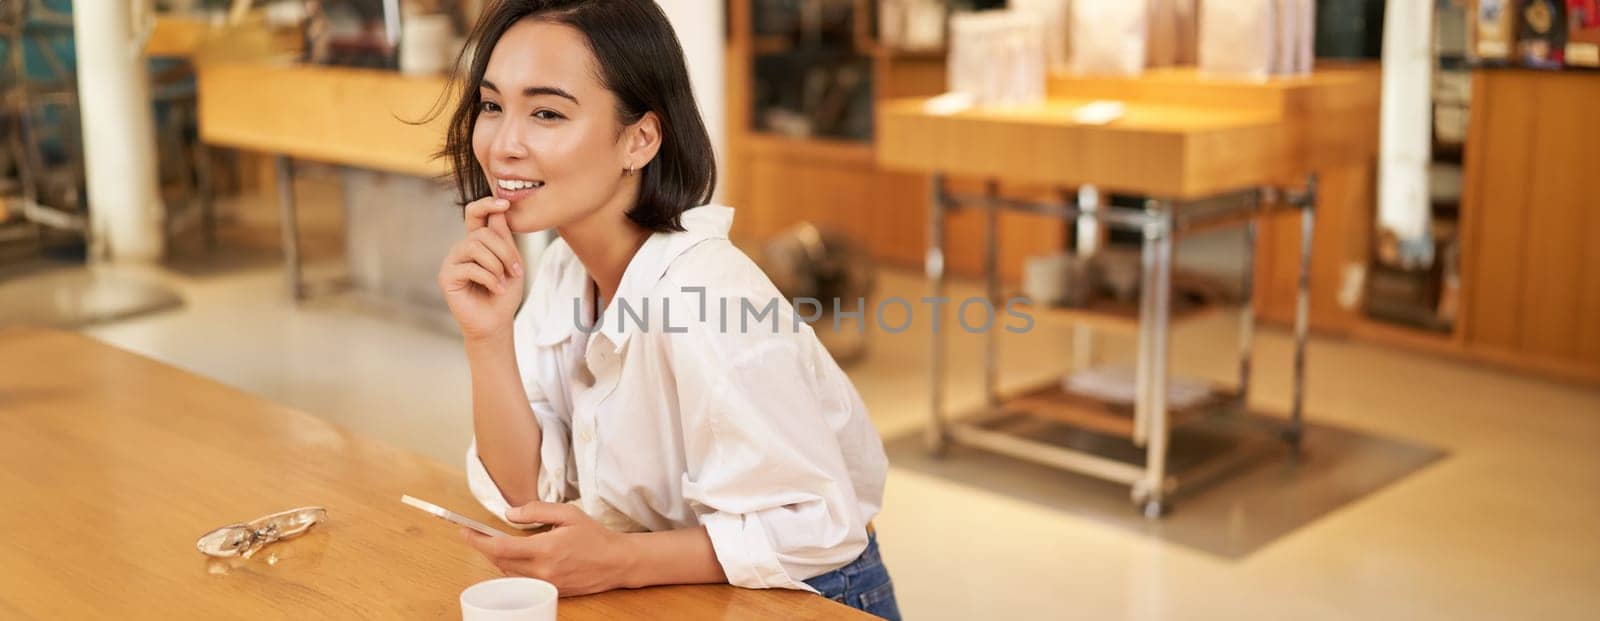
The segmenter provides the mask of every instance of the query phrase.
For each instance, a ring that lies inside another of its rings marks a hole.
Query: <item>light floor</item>
[[[891,469],[884,512],[876,521],[905,615],[912,619],[1600,619],[1600,390],[1548,382],[1362,344],[1317,340],[1310,351],[1309,413],[1318,420],[1436,446],[1450,452],[1447,458],[1236,561],[1225,560],[1057,511],[900,469]],[[296,307],[287,301],[278,272],[268,265],[196,278],[156,269],[121,268],[125,274],[174,285],[188,301],[183,310],[89,328],[92,336],[282,402],[451,464],[458,464],[470,430],[467,368],[455,337],[327,299]],[[892,435],[919,428],[927,415],[926,317],[902,335],[875,334],[871,357],[849,369],[883,434]],[[1002,339],[1005,378],[1046,378],[1067,368],[1073,329],[1043,319],[1030,334]],[[1174,369],[1220,380],[1231,378],[1235,321],[1220,315],[1177,330]],[[1257,337],[1255,407],[1281,411],[1288,401],[1289,341],[1281,331],[1266,330]],[[963,335],[952,340],[949,398],[957,404],[976,402],[981,340]],[[923,293],[916,276],[888,271],[880,283],[882,293],[915,299]],[[1128,338],[1107,336],[1102,343],[1106,358],[1126,357]]]

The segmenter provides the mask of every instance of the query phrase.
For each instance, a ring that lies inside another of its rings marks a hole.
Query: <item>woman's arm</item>
[[[513,344],[512,333],[507,333],[467,339],[466,350],[471,372],[474,431],[479,458],[508,503],[515,506],[538,499],[538,487],[542,433],[523,386]]]
[[[727,579],[713,549],[710,537],[704,527],[693,527],[669,531],[642,533],[622,533],[609,530],[572,505],[540,502],[534,502],[508,510],[506,518],[515,522],[538,522],[552,525],[549,531],[525,537],[488,537],[468,529],[462,529],[462,535],[506,575],[528,576],[552,582],[563,596],[581,595],[616,589],[678,584],[726,583]]]
[[[634,588],[657,585],[684,584],[726,583],[727,579],[715,553],[710,537],[703,525],[670,531],[638,533],[624,535],[632,564],[624,574],[623,587]]]
[[[505,217],[509,202],[488,196],[467,205],[463,211],[467,235],[449,250],[441,267],[439,283],[450,311],[460,326],[471,370],[474,426],[477,442],[477,460],[512,506],[537,497],[542,433],[520,377],[513,341],[515,315],[523,300],[525,273],[523,261]]]

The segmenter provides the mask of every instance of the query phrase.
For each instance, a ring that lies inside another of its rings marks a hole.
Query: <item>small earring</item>
[[[635,167],[633,163],[629,163],[626,173],[629,176],[633,175],[635,171]]]

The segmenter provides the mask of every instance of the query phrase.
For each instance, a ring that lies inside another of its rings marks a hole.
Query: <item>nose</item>
[[[512,161],[527,158],[529,152],[516,119],[512,118],[503,120],[497,124],[493,140],[490,146],[490,155],[492,159]]]

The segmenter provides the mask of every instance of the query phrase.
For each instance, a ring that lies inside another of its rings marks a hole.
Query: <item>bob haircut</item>
[[[437,155],[449,159],[458,196],[463,205],[492,194],[485,174],[473,151],[472,138],[479,111],[479,89],[491,52],[507,30],[522,19],[534,19],[569,26],[583,34],[595,59],[599,80],[617,99],[616,117],[621,126],[631,125],[651,111],[660,119],[662,144],[655,158],[640,170],[641,184],[637,203],[627,212],[628,218],[650,232],[682,231],[681,216],[685,210],[708,203],[715,187],[717,173],[713,148],[693,95],[680,42],[664,13],[654,0],[501,0],[489,3],[469,36],[470,67],[464,77],[460,72],[461,62],[449,83],[461,91],[448,125],[444,148]]]

